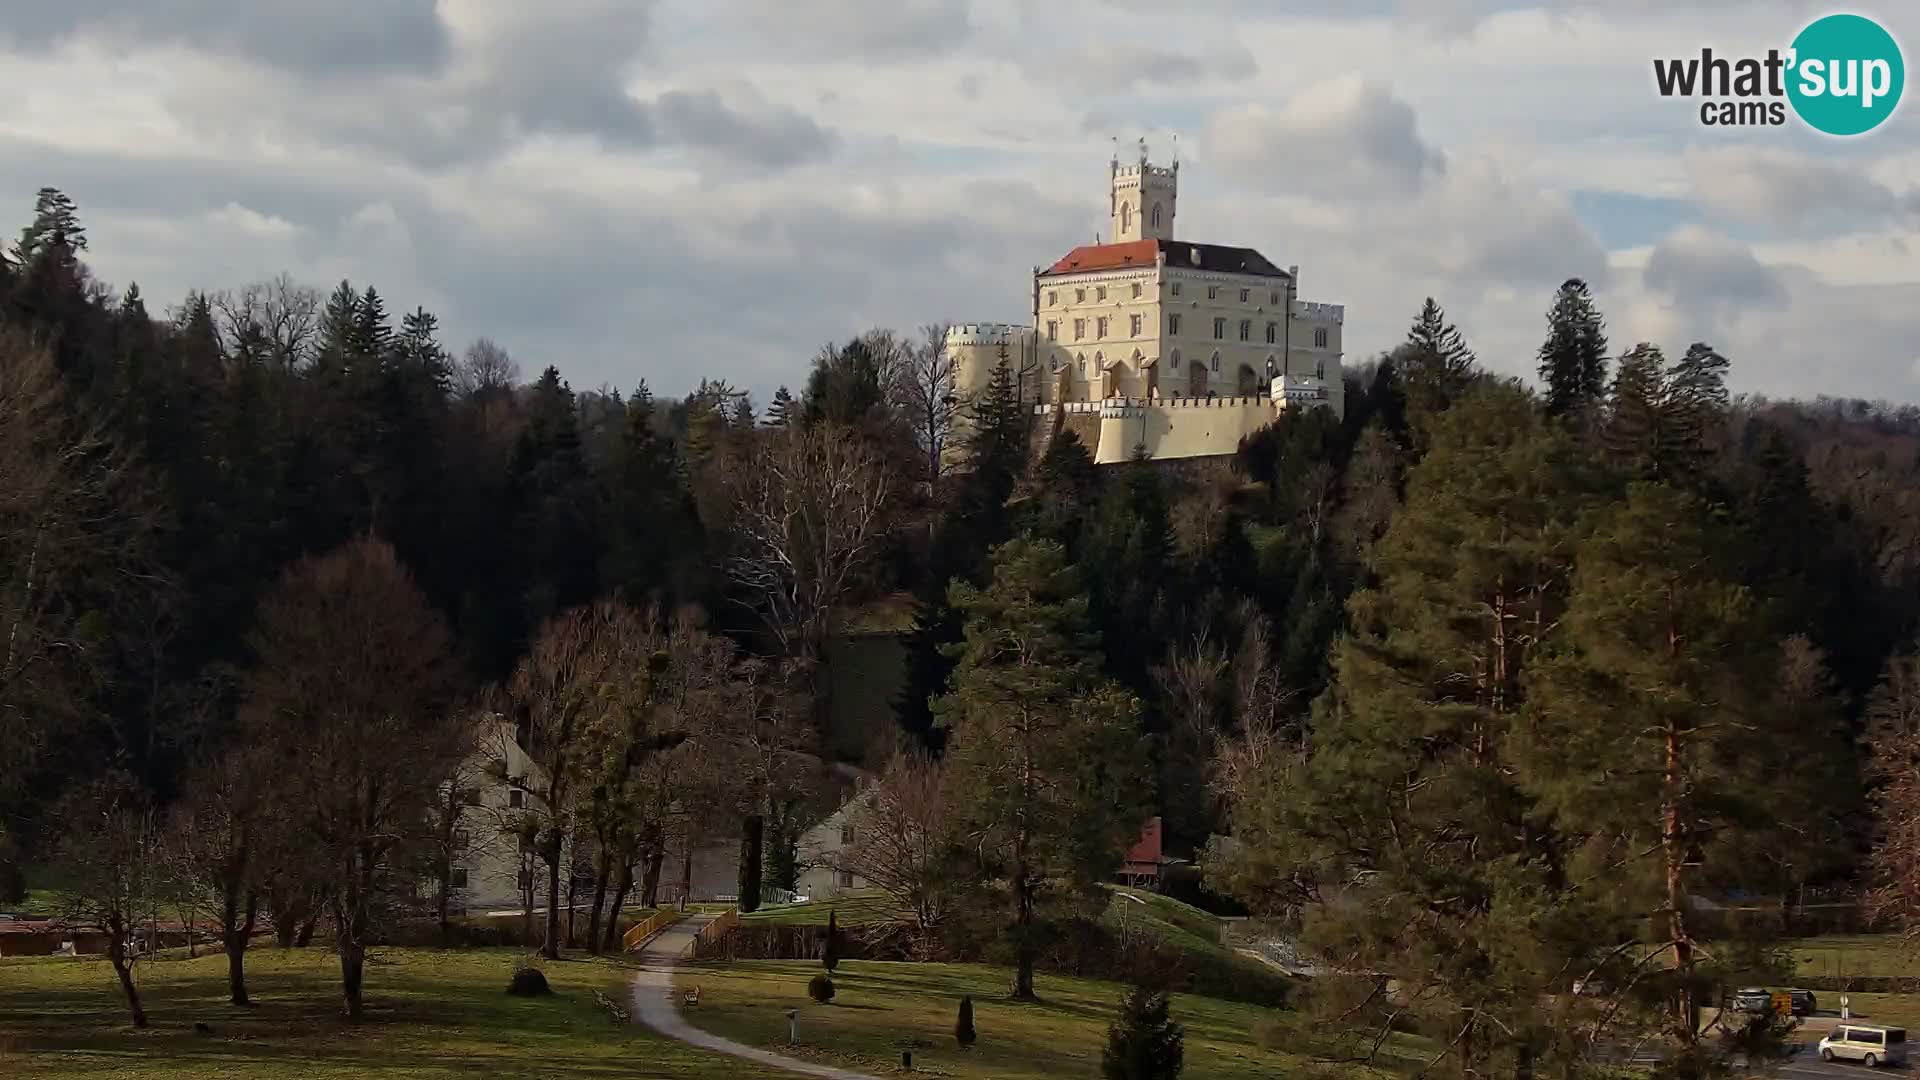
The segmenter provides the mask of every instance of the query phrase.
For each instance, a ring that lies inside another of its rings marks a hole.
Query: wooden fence
[[[699,932],[693,945],[692,954],[695,959],[712,957],[721,950],[721,943],[729,941],[734,931],[740,926],[740,917],[737,909],[729,908],[713,920]]]
[[[657,912],[628,929],[622,939],[623,949],[630,952],[639,949],[650,937],[681,919],[682,915],[676,910],[668,909]]]

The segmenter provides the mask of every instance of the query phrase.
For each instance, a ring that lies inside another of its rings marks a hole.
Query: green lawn
[[[258,1007],[238,1011],[225,1003],[225,956],[153,961],[137,969],[153,1028],[133,1031],[106,962],[94,958],[0,959],[0,1076],[100,1080],[213,1077],[217,1078],[506,1077],[604,1077],[728,1080],[769,1075],[733,1060],[684,1047],[634,1026],[616,1026],[592,998],[596,988],[625,1005],[629,971],[617,961],[569,960],[544,965],[555,995],[538,999],[510,998],[503,991],[521,950],[381,949],[370,957],[366,974],[367,1020],[351,1026],[339,1017],[337,960],[323,949],[281,951],[268,946],[248,955],[249,985]],[[195,1020],[212,1025],[212,1036],[195,1035]]]
[[[1109,927],[1125,932],[1140,931],[1158,938],[1167,943],[1190,951],[1214,955],[1225,955],[1230,952],[1221,940],[1222,921],[1218,917],[1178,900],[1148,891],[1116,886],[1111,889],[1114,894],[1103,919]]]
[[[1009,972],[988,966],[847,961],[839,966],[834,1004],[817,1007],[806,996],[807,982],[822,969],[808,962],[755,961],[723,965],[699,965],[679,973],[678,984],[699,986],[702,1000],[685,1014],[696,1026],[755,1045],[872,1072],[897,1069],[902,1049],[913,1049],[917,1072],[980,1080],[1055,1080],[1098,1075],[1100,1052],[1123,987],[1116,984],[1041,974],[1036,979],[1042,1005],[1022,1005],[1005,1001]],[[1308,1075],[1311,1062],[1301,1056],[1262,1049],[1252,1035],[1257,1026],[1276,1020],[1273,1010],[1189,995],[1175,995],[1172,1016],[1186,1028],[1184,1080],[1251,1080],[1279,1075]],[[957,1050],[951,1034],[962,994],[973,994],[979,1043],[970,1053]],[[801,1009],[801,1046],[788,1049],[785,1009]],[[1344,1078],[1373,1075],[1350,1066],[1321,1066]]]
[[[769,906],[741,916],[743,922],[767,924],[826,926],[830,912],[835,915],[838,926],[851,927],[888,922],[911,917],[881,893],[870,889],[849,893],[837,898],[797,904]]]
[[[1904,976],[1920,972],[1920,959],[1902,951],[1894,935],[1856,935],[1852,936],[1828,936],[1796,940],[1791,947],[1799,974],[1813,976]]]

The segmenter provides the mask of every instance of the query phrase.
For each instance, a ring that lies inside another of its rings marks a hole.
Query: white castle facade
[[[1279,268],[1254,249],[1174,240],[1179,164],[1151,166],[1143,142],[1138,164],[1110,163],[1111,242],[1078,247],[1051,265],[1033,271],[1030,324],[972,323],[952,325],[947,336],[961,394],[980,394],[1003,359],[1008,364],[1022,400],[1040,417],[1043,438],[1071,427],[1100,464],[1126,461],[1141,447],[1153,460],[1232,455],[1241,439],[1269,423],[1283,409],[1324,405],[1343,415],[1342,345],[1344,306],[1299,299],[1299,267]]]

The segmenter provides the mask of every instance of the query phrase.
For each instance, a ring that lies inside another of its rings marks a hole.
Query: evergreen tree
[[[76,204],[69,196],[54,187],[43,187],[37,193],[33,220],[22,232],[14,247],[13,258],[23,268],[30,267],[43,252],[56,251],[63,258],[72,258],[89,247],[85,229],[79,220]]]
[[[830,423],[840,427],[861,428],[871,421],[875,412],[884,410],[887,403],[887,389],[883,384],[878,359],[866,339],[856,339],[839,349],[825,349],[817,356],[801,398],[802,413],[807,424]]]
[[[1636,483],[1625,500],[1608,508],[1579,548],[1578,565],[1565,617],[1565,646],[1531,672],[1529,722],[1518,734],[1519,780],[1552,812],[1555,828],[1585,839],[1585,850],[1608,868],[1613,923],[1630,928],[1652,917],[1666,959],[1659,975],[1669,993],[1668,1031],[1686,1047],[1699,1039],[1698,1013],[1706,981],[1699,975],[1699,931],[1686,916],[1702,869],[1754,885],[1750,854],[1767,837],[1788,844],[1786,832],[1808,822],[1775,817],[1775,800],[1800,805],[1786,790],[1808,779],[1799,769],[1762,763],[1817,758],[1817,740],[1832,733],[1808,730],[1805,709],[1769,707],[1763,694],[1778,658],[1748,589],[1738,584],[1727,556],[1738,549],[1707,505],[1670,485]]]
[[[410,381],[441,395],[450,393],[452,378],[452,358],[437,340],[438,319],[422,307],[404,316],[396,350],[396,358],[402,371]]]
[[[1028,419],[1018,397],[1010,364],[1004,360],[990,373],[987,387],[969,407],[970,428],[967,444],[971,467],[984,483],[989,494],[997,493],[1002,502],[1011,493],[1016,482],[1026,472]]]
[[[674,443],[659,431],[652,394],[643,380],[625,404],[623,426],[604,475],[608,514],[605,580],[635,604],[657,596],[677,603],[695,600],[704,588],[705,541],[682,461]]]
[[[1446,409],[1463,394],[1474,378],[1477,358],[1454,325],[1446,321],[1444,312],[1433,298],[1428,297],[1411,325],[1405,342],[1393,355],[1394,372],[1404,392],[1405,404],[1410,420],[1417,421]]]
[[[1551,1027],[1538,1005],[1561,967],[1582,955],[1582,940],[1554,940],[1567,927],[1581,927],[1580,892],[1565,892],[1560,842],[1538,829],[1501,753],[1518,724],[1525,674],[1561,612],[1575,523],[1595,497],[1581,454],[1565,434],[1546,422],[1529,396],[1508,384],[1483,384],[1435,420],[1429,454],[1409,473],[1405,507],[1372,550],[1376,584],[1348,600],[1349,631],[1333,647],[1333,685],[1315,708],[1310,757],[1286,745],[1258,755],[1231,785],[1233,850],[1210,858],[1210,876],[1261,913],[1303,918],[1303,941],[1346,967],[1399,980],[1409,1012],[1457,1036],[1448,1050],[1469,1070],[1503,1058],[1530,1058]],[[1344,879],[1353,867],[1368,871],[1360,904],[1314,904],[1321,886]],[[1343,1009],[1336,989],[1327,1005]]]
[[[963,1050],[969,1050],[978,1041],[974,1023],[974,1010],[971,995],[963,995],[959,1006],[955,1029],[956,1044]]]
[[[1183,1027],[1169,1019],[1169,1001],[1165,992],[1145,986],[1135,986],[1122,999],[1119,1015],[1111,1026],[1102,1058],[1102,1075],[1108,1080],[1175,1080],[1183,1069]]]
[[[798,404],[785,385],[781,385],[776,391],[768,411],[767,426],[779,428],[787,427],[791,423],[797,422],[800,414]]]
[[[1546,402],[1549,412],[1558,416],[1574,415],[1599,403],[1606,388],[1607,345],[1603,321],[1586,282],[1573,277],[1562,284],[1547,315],[1549,333],[1538,354],[1538,374],[1546,389]]]
[[[393,341],[393,334],[383,300],[370,285],[361,295],[355,310],[351,341],[353,354],[364,366],[375,367],[385,362]]]
[[[1149,691],[1147,671],[1164,653],[1168,629],[1164,601],[1167,590],[1179,588],[1173,562],[1173,540],[1168,497],[1160,474],[1151,463],[1137,460],[1124,466],[1118,483],[1111,485],[1082,541],[1078,561],[1093,624],[1099,632],[1109,672],[1143,695]]]
[[[1705,344],[1695,343],[1681,360],[1670,365],[1660,348],[1643,342],[1621,357],[1614,381],[1601,443],[1630,476],[1698,488],[1703,482],[1713,454],[1712,441],[1724,419],[1730,398],[1724,384],[1729,361]]]
[[[953,824],[984,864],[979,877],[1007,908],[1015,974],[1010,994],[1017,1000],[1034,1000],[1033,975],[1046,904],[1059,889],[1065,899],[1105,906],[1099,885],[1147,816],[1139,800],[1148,783],[1143,750],[1137,730],[1138,701],[1099,675],[1100,661],[1086,618],[1086,602],[1058,544],[1017,538],[995,550],[992,584],[983,590],[957,581],[951,599],[965,618],[965,640],[952,650],[958,661],[949,693],[936,703],[936,715],[952,730],[945,756],[953,791],[950,802]]]
[[[835,972],[841,957],[841,945],[840,934],[837,924],[837,912],[830,909],[825,941],[822,953],[822,965],[830,973]]]

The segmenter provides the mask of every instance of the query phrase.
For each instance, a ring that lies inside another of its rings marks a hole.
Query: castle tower
[[[1154,166],[1149,163],[1145,139],[1140,139],[1138,164],[1121,165],[1117,156],[1110,163],[1110,205],[1112,242],[1119,243],[1149,239],[1172,240],[1177,198],[1178,163],[1177,156],[1170,167]]]

